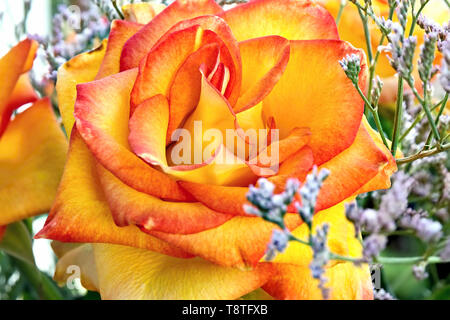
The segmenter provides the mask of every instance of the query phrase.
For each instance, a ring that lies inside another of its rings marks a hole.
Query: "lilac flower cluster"
[[[325,299],[329,296],[329,291],[325,286],[326,281],[324,268],[330,257],[330,253],[327,247],[327,237],[329,226],[325,224],[318,228],[314,235],[312,231],[312,221],[318,195],[324,181],[330,173],[327,169],[318,170],[315,165],[313,171],[307,177],[305,182],[299,190],[300,184],[297,179],[289,179],[286,184],[285,191],[279,194],[274,194],[275,186],[268,180],[262,177],[258,181],[258,187],[251,185],[247,194],[247,200],[253,205],[244,205],[244,209],[247,213],[261,217],[265,220],[278,225],[281,229],[274,229],[271,240],[266,251],[266,259],[271,260],[275,257],[277,253],[284,252],[287,246],[289,241],[297,241],[310,246],[313,251],[313,259],[310,265],[311,272],[314,278],[319,280],[319,287]],[[287,211],[287,206],[293,202],[298,213],[309,229],[309,237],[308,242],[295,238],[285,226],[284,221],[284,217]],[[302,204],[294,200],[297,194],[301,195]]]

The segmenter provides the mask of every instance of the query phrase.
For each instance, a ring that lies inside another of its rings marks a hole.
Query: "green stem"
[[[358,11],[364,28],[364,32],[366,43],[367,51],[369,62],[370,63],[372,62],[372,58],[373,58],[371,41],[369,27],[368,29],[368,24],[367,11],[364,12],[366,12],[364,16],[363,11],[363,10],[358,7]]]
[[[440,108],[436,117],[435,123],[436,127],[438,127],[439,121],[442,114],[446,106],[447,98],[448,100],[448,93],[446,93],[444,100]],[[432,136],[432,132],[430,132],[427,138],[425,145],[428,148],[428,150],[431,145]]]
[[[376,53],[373,62],[368,62],[370,63],[369,72],[369,81],[368,100],[372,101],[371,97],[371,93],[373,85],[373,78],[374,80],[376,66],[380,55],[380,51],[376,49]],[[379,43],[378,47],[382,45],[383,45],[385,38],[386,40],[386,35],[383,33]],[[391,6],[389,13],[389,18],[387,19],[391,20],[393,16],[394,10],[393,6],[392,8]]]
[[[450,149],[450,143],[449,143],[442,145],[438,145],[434,148],[426,151],[423,150],[413,155],[404,158],[398,159],[396,161],[397,165],[402,164],[408,163],[413,161],[440,153]]]
[[[430,256],[427,258],[422,257],[424,256],[410,257],[385,257],[379,256],[381,257],[378,257],[377,261],[383,264],[412,264],[424,261],[428,264],[445,263],[449,263],[450,261],[450,260],[444,260],[437,256]]]
[[[359,84],[353,84],[364,101],[366,105],[372,114],[374,118],[377,129],[380,135],[385,146],[389,149],[389,146],[384,133],[379,116],[377,108],[372,107],[370,103],[358,85]]]
[[[343,11],[347,4],[347,1],[343,1],[341,0],[339,9],[335,22],[338,27]]]
[[[433,133],[437,142],[440,142],[440,135],[437,129],[437,127],[434,120],[430,110],[429,107],[430,99],[428,94],[427,93],[427,83],[423,82],[424,92],[424,102],[422,105],[423,108],[427,117]]]
[[[392,140],[391,153],[395,156],[398,144],[401,127],[403,114],[402,116],[403,110],[403,79],[404,78],[400,77],[398,79],[398,83],[397,100],[394,121],[394,127],[392,136]]]
[[[111,0],[113,6],[116,11],[121,19],[123,20],[124,18],[124,16],[122,12],[118,7],[117,4],[117,0]]]
[[[402,141],[417,124],[422,120],[424,115],[425,115],[424,111],[421,111],[421,112],[416,118],[413,122],[408,128],[402,135],[399,139],[399,141]],[[445,106],[448,96],[448,94],[447,93],[445,98],[433,106],[430,110],[433,111],[443,103],[444,103]]]
[[[39,295],[40,299],[45,300],[63,300],[64,298],[58,288],[53,281],[49,279],[47,275],[44,274],[40,271],[34,266],[28,263],[16,258],[11,258],[14,260],[15,264],[21,272],[27,279],[33,288],[35,288]]]
[[[409,36],[412,36],[414,31],[414,30],[418,17],[427,4],[428,4],[429,0],[425,0],[421,5],[421,6],[418,11],[415,15],[413,13],[413,18],[411,26],[409,33]]]

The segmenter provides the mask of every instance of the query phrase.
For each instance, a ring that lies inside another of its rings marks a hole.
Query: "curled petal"
[[[284,38],[276,36],[269,36],[260,38],[252,39],[239,43],[239,46],[242,59],[242,87],[240,96],[238,101],[234,108],[235,112],[240,112],[258,104],[272,89],[279,80],[285,69],[288,63],[290,50],[289,41]]]
[[[215,14],[222,12],[222,8],[212,0],[176,0],[148,23],[145,27],[127,41],[123,49],[121,57],[121,71],[138,67],[140,62],[163,35],[174,25],[180,21],[193,18],[202,15]]]
[[[267,264],[260,264],[251,270],[242,270],[220,266],[199,258],[189,259],[179,259],[152,252],[123,246],[100,244],[95,244],[94,249],[99,279],[99,287],[102,298],[107,300],[138,299],[159,299],[163,300],[186,299],[236,299],[258,288],[267,281],[271,273],[271,266]]]
[[[67,152],[67,142],[54,114],[49,99],[45,98],[36,102],[29,108],[15,117],[11,122],[0,141],[0,202],[2,206],[2,211],[0,215],[0,225],[5,225],[38,214],[46,212],[51,206],[62,174]]]
[[[130,149],[128,142],[129,130],[128,126],[130,93],[138,70],[132,69],[103,79],[77,86],[78,95],[75,107],[75,116],[77,120],[77,128],[91,151],[98,161],[107,169],[113,173],[125,183],[139,191],[161,198],[181,201],[185,201],[189,199],[188,195],[177,185],[175,181],[163,173],[151,167],[137,157]]]

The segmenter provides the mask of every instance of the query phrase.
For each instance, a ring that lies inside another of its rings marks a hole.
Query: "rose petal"
[[[69,136],[75,121],[74,116],[74,107],[77,94],[76,86],[81,83],[89,82],[95,79],[103,60],[106,50],[106,41],[103,41],[101,45],[92,51],[78,55],[67,62],[59,68],[58,73],[56,87],[58,98],[58,104],[65,129]]]
[[[202,15],[214,14],[222,12],[222,8],[212,0],[181,0],[175,1],[148,23],[144,28],[127,41],[123,49],[121,57],[121,71],[138,67],[139,63],[162,36],[174,25],[179,21],[193,18]]]
[[[2,89],[0,91],[0,138],[9,122],[13,110],[25,103],[31,102],[37,99],[25,75],[22,78],[21,75],[27,72],[31,69],[36,53],[38,46],[38,42],[26,38],[14,47],[4,56],[0,58],[0,76]]]
[[[32,106],[15,117],[11,122],[0,141],[0,202],[2,206],[2,211],[0,215],[0,225],[5,225],[38,214],[46,212],[51,206],[56,193],[57,187],[62,174],[67,152],[67,141],[56,119],[51,106],[50,100],[46,98],[38,101]]]
[[[221,15],[231,28],[237,40],[242,41],[255,38],[267,36],[278,35],[290,40],[325,39],[339,39],[336,25],[332,16],[322,7],[314,1],[279,0],[275,1],[269,0],[257,0],[236,6],[226,11]]]
[[[252,39],[239,43],[239,46],[242,59],[242,87],[238,102],[233,109],[238,112],[245,110],[259,103],[272,89],[279,80],[285,69],[288,63],[290,50],[289,41],[284,38],[276,36],[269,36],[267,37]]]
[[[94,246],[95,258],[99,280],[99,287],[102,298],[108,300],[116,299],[120,300],[127,299],[159,299],[163,300],[186,299],[236,299],[256,289],[266,282],[271,273],[271,266],[267,264],[260,264],[252,270],[241,270],[219,266],[199,258],[189,259],[178,259],[152,252],[123,246],[98,244]]]
[[[34,238],[44,238],[66,242],[103,243],[113,243],[151,250],[179,257],[188,257],[190,256],[178,249],[172,247],[166,243],[143,233],[136,226],[131,226],[119,228],[115,224],[112,218],[111,213],[102,191],[96,172],[95,161],[75,127],[72,133],[68,159],[55,202],[51,210],[44,227]]]
[[[307,266],[301,266],[285,264],[274,264],[275,272],[263,287],[265,291],[276,299],[291,300],[315,300],[322,299],[322,295],[318,286],[319,281],[311,277],[311,269]],[[356,266],[351,262],[342,262],[326,269],[324,276],[327,280],[325,287],[330,289],[330,299],[337,300],[369,300],[373,299],[373,289],[368,265]]]
[[[359,86],[364,90],[367,70],[363,52],[353,48],[347,43],[337,40],[313,40],[309,41],[292,41],[289,62],[286,70],[279,81],[269,95],[263,100],[263,113],[266,118],[273,116],[276,124],[280,131],[280,138],[286,137],[294,127],[309,127],[312,133],[309,145],[313,152],[315,163],[319,165],[331,159],[351,145],[356,136],[363,113],[364,104],[361,98],[337,62],[348,54],[358,54],[361,58],[361,71],[359,77]]]
[[[100,79],[117,73],[120,71],[120,57],[122,50],[123,46],[127,40],[131,37],[143,27],[143,25],[136,23],[120,20],[114,20],[111,24],[111,30],[109,35],[105,54],[96,78],[96,79]]]
[[[352,145],[337,156],[319,167],[330,170],[330,174],[324,183],[321,189],[317,200],[316,209],[319,211],[334,205],[349,197],[378,174],[381,168],[388,163],[388,158],[376,144],[368,133],[363,124],[361,124],[359,131]]]
[[[98,278],[96,266],[93,249],[91,244],[83,244],[69,251],[58,259],[55,270],[55,273],[53,279],[58,283],[65,284],[72,279],[73,280],[74,273],[79,272],[79,275],[82,286],[88,290],[94,291],[98,291]]]
[[[218,227],[198,233],[185,235],[171,234],[150,231],[148,233],[177,247],[187,252],[217,264],[230,267],[245,268],[249,266],[255,266],[265,253],[273,231],[277,227],[272,223],[265,221],[259,217],[249,217],[237,216]],[[287,214],[285,220],[286,226],[291,230],[297,227],[302,222],[297,214]],[[215,197],[220,197],[216,193]]]
[[[77,86],[78,95],[75,106],[75,116],[77,120],[77,127],[84,140],[93,154],[100,163],[125,183],[137,190],[161,198],[182,201],[189,200],[189,196],[170,177],[146,164],[131,152],[128,142],[129,131],[128,127],[130,94],[138,70],[132,69],[106,78]]]
[[[183,234],[195,233],[219,226],[233,217],[224,214],[215,212],[209,209],[200,203],[168,202],[137,191],[125,185],[113,175],[101,166],[98,170],[100,181],[115,222],[119,226],[125,226],[131,224],[136,225],[147,230],[152,230],[170,233]]]

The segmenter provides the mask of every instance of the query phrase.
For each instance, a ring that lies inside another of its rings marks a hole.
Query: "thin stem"
[[[450,149],[450,143],[449,143],[442,145],[438,145],[432,149],[428,150],[423,150],[413,155],[403,158],[395,160],[397,164],[403,164],[411,162],[416,160],[419,159],[434,155],[439,153]]]
[[[421,111],[421,112],[416,118],[413,122],[408,128],[402,135],[399,139],[399,141],[402,141],[417,124],[422,120],[424,115],[425,115],[424,111]],[[435,110],[438,106],[439,107],[443,102],[445,106],[448,96],[448,94],[447,93],[445,98],[433,106],[430,110],[431,111]]]
[[[339,9],[335,22],[338,27],[343,11],[347,4],[347,1],[343,0],[341,0]]]
[[[365,15],[363,15],[363,11],[358,6],[358,10],[362,23],[363,23],[365,39],[366,41],[367,52],[369,61],[371,62],[373,57],[372,50],[371,40],[370,36],[370,32],[368,26],[367,10],[366,12],[365,10]]]
[[[427,117],[433,133],[437,142],[441,141],[440,140],[440,136],[436,125],[430,110],[428,106],[430,102],[430,99],[428,94],[427,93],[427,83],[423,82],[424,92],[424,102],[422,105],[423,108]]]
[[[368,62],[370,63],[369,72],[369,81],[368,100],[372,101],[371,97],[371,93],[373,85],[373,80],[375,73],[376,66],[380,55],[380,52],[377,48],[376,53],[373,62]],[[391,20],[393,16],[394,11],[394,7],[390,7],[389,15],[388,19]],[[382,45],[383,45],[385,38],[386,40],[386,35],[383,33],[379,43],[378,47]]]
[[[19,259],[13,258],[15,264],[22,273],[27,279],[32,286],[36,290],[39,295],[40,299],[47,300],[63,300],[64,298],[61,293],[59,289],[52,280],[51,280],[34,266],[26,262]]]
[[[354,84],[355,87],[367,106],[368,108],[371,112],[374,118],[377,129],[381,137],[384,144],[388,149],[390,147],[389,146],[385,136],[377,110],[377,108],[372,107],[370,103],[358,85],[359,84]]]
[[[394,127],[392,136],[392,140],[391,153],[395,156],[398,144],[399,136],[401,128],[403,113],[403,78],[399,76],[398,81],[397,101],[394,120]]]
[[[119,16],[123,21],[124,17],[124,16],[122,12],[118,7],[117,4],[117,0],[111,0],[113,6]]]
[[[383,264],[412,264],[424,261],[428,264],[445,263],[449,263],[450,261],[450,260],[444,260],[437,256],[430,256],[426,258],[422,256],[412,257],[380,257],[382,256],[378,257],[377,261]]]
[[[443,103],[442,103],[439,111],[438,112],[437,117],[436,115],[435,125],[438,126],[440,118],[446,106],[446,104],[448,97],[448,93],[446,93]],[[432,132],[430,132],[427,138],[425,145],[428,149],[431,144],[432,136]]]
[[[421,5],[421,6],[418,11],[415,15],[413,13],[413,18],[409,33],[409,36],[412,36],[418,17],[427,4],[428,4],[429,0],[425,0]]]

